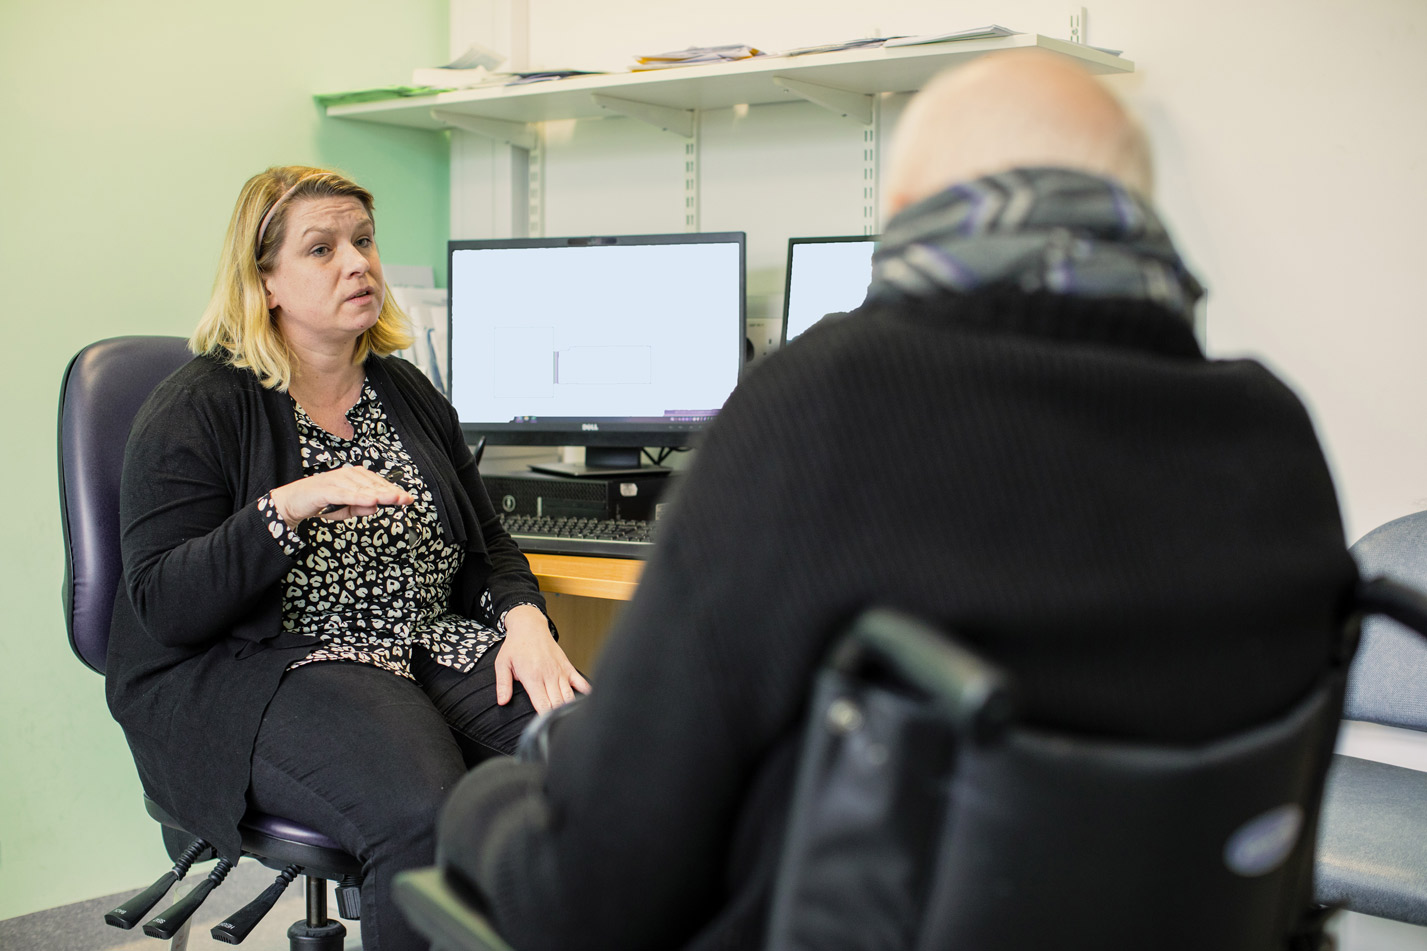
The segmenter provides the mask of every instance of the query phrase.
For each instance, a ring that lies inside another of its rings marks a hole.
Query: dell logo
[[[507,494],[503,496],[501,503],[503,510],[508,513],[514,512],[517,504],[517,500],[513,494]]]
[[[581,426],[582,431],[598,431],[598,424],[594,423],[582,423]]]

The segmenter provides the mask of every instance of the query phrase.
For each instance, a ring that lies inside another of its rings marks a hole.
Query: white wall
[[[1416,407],[1427,395],[1427,378],[1418,370],[1427,335],[1416,279],[1427,244],[1418,223],[1427,220],[1424,172],[1427,6],[1419,0],[1274,0],[1179,3],[1104,0],[1089,7],[1088,41],[1125,50],[1137,72],[1105,80],[1144,120],[1158,155],[1161,204],[1186,256],[1208,286],[1207,344],[1215,356],[1253,355],[1272,366],[1300,391],[1315,416],[1338,481],[1350,539],[1392,517],[1427,506],[1427,440],[1416,438]],[[1067,38],[1072,6],[1051,0],[857,2],[825,0],[810,17],[807,5],[756,0],[643,0],[531,0],[525,55],[531,68],[626,69],[638,53],[740,41],[771,50],[862,36],[934,32],[994,23]],[[788,235],[861,232],[860,128],[809,105],[793,104],[705,113],[702,131],[702,230],[735,229],[749,232],[750,320],[776,319],[781,303],[783,246]],[[544,228],[546,234],[682,229],[681,139],[614,117],[548,129]],[[509,162],[509,151],[466,143],[485,156],[464,166],[453,149],[453,231],[464,237],[509,233],[510,214],[491,214],[512,174],[506,165],[494,176],[479,169]],[[453,50],[473,39],[500,46],[510,0],[453,0]],[[886,103],[883,141],[896,116],[901,96]]]

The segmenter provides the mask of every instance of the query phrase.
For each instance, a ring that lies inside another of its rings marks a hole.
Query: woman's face
[[[358,198],[342,197],[297,200],[287,211],[285,233],[275,266],[264,278],[268,309],[274,313],[280,334],[292,345],[301,348],[331,349],[333,345],[353,345],[360,334],[375,324],[383,304],[385,289],[372,221]]]

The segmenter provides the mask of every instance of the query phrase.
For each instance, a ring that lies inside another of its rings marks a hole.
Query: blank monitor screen
[[[737,383],[742,365],[745,329],[743,233],[665,235],[454,241],[449,243],[451,398],[467,435],[485,435],[492,443],[603,446],[680,446],[713,418]]]
[[[864,302],[870,281],[872,256],[878,236],[790,238],[789,242],[782,342],[787,343],[829,313],[852,311]]]

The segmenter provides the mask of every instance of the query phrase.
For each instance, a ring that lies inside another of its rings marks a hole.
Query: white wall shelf
[[[917,90],[940,71],[988,52],[1038,47],[1076,60],[1094,74],[1133,72],[1134,62],[1089,47],[1037,34],[1020,34],[1006,37],[915,46],[851,50],[794,57],[768,56],[726,63],[638,72],[582,76],[524,85],[458,90],[434,95],[328,107],[327,116],[433,130],[460,126],[459,115],[508,123],[531,123],[607,115],[611,100],[650,106],[665,117],[679,112],[809,100],[864,122],[870,113],[852,107],[852,97]]]

